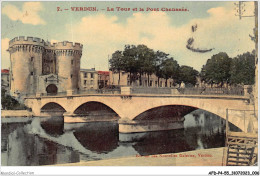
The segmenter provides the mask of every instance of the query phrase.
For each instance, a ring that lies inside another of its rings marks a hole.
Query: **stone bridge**
[[[67,123],[84,122],[83,117],[77,117],[76,110],[85,105],[92,102],[99,103],[114,111],[120,119],[119,131],[126,132],[155,131],[150,128],[157,128],[152,125],[148,127],[143,125],[137,127],[136,120],[143,120],[138,118],[142,113],[150,111],[157,108],[175,105],[175,107],[181,107],[176,109],[181,113],[179,115],[183,116],[196,109],[201,109],[215,114],[226,120],[227,109],[242,110],[244,111],[234,111],[228,115],[228,121],[244,131],[248,131],[248,125],[251,128],[257,129],[257,118],[252,116],[254,108],[250,103],[249,97],[243,96],[217,95],[176,95],[170,94],[166,95],[146,94],[125,94],[122,91],[121,94],[96,94],[74,95],[64,95],[32,97],[25,97],[25,104],[32,109],[35,116],[41,116],[45,114],[43,110],[45,106],[51,109],[59,106],[64,116],[64,122]],[[172,129],[176,129],[167,122],[163,130]],[[244,112],[251,112],[251,114],[245,116]],[[149,122],[149,118],[145,120]],[[177,128],[181,128],[177,124]],[[186,107],[186,109],[182,107]]]

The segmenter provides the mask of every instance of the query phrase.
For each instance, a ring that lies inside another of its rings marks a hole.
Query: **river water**
[[[156,132],[125,134],[118,133],[118,126],[117,122],[93,122],[89,123],[63,124],[63,117],[59,117],[45,118],[35,117],[31,120],[21,123],[5,123],[2,117],[1,136],[1,161],[2,165],[17,166],[27,166],[48,165],[68,163],[76,163],[82,161],[98,160],[140,155],[144,156],[148,155],[170,153],[175,153],[194,150],[221,147],[225,146],[225,120],[211,113],[201,110],[197,110],[185,116],[184,129]]]

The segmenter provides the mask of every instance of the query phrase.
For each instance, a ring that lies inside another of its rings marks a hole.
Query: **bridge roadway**
[[[246,111],[230,111],[229,113],[228,120],[243,131],[248,131],[248,128],[256,130],[258,129],[257,122],[257,118],[252,115],[254,109],[253,105],[249,103],[250,101],[249,97],[245,96],[217,95],[190,95],[160,94],[162,95],[154,94],[123,94],[121,91],[121,94],[93,94],[67,95],[45,96],[35,97],[37,96],[25,97],[25,104],[32,109],[34,116],[42,116],[42,107],[50,103],[54,103],[59,105],[66,111],[64,114],[64,122],[66,123],[85,122],[80,120],[82,117],[75,117],[75,110],[85,103],[92,102],[98,102],[107,106],[113,110],[120,118],[119,123],[119,132],[132,132],[151,131],[157,131],[149,129],[154,127],[141,126],[137,127],[136,117],[142,113],[154,108],[172,105],[180,105],[204,110],[215,114],[226,120],[226,109],[244,110]],[[252,112],[248,113],[245,116],[245,112]],[[168,127],[173,129],[175,127]]]

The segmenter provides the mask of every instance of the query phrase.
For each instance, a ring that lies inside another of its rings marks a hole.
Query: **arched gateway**
[[[51,84],[46,87],[46,92],[49,94],[55,94],[53,95],[57,94],[58,90],[57,86],[55,84]]]

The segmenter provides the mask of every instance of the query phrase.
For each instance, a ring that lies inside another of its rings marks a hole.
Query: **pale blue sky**
[[[107,56],[112,54],[116,50],[123,50],[124,44],[145,44],[149,47],[155,50],[161,50],[170,54],[181,64],[189,65],[200,71],[201,66],[213,55],[221,51],[227,52],[232,57],[247,51],[252,51],[254,46],[247,35],[252,34],[254,23],[254,18],[250,18],[239,20],[234,11],[235,6],[233,2],[135,2],[46,2],[42,1],[35,4],[31,2],[2,2],[2,12],[1,16],[2,30],[1,37],[2,39],[2,68],[9,68],[9,54],[3,50],[8,47],[7,41],[17,36],[32,36],[51,41],[61,41],[66,40],[83,43],[84,47],[81,63],[81,68],[90,68],[94,66],[99,70],[108,70]],[[132,10],[129,12],[107,12],[99,9],[105,9],[108,7],[126,7],[130,8],[141,7],[145,9],[148,7],[161,9],[162,7],[175,8],[187,8],[189,12],[133,12]],[[191,36],[195,38],[196,46],[204,48],[211,47],[215,48],[212,52],[204,54],[193,53],[185,48],[187,39]],[[67,11],[57,12],[57,7],[65,8],[76,7],[96,7],[100,11],[94,12],[77,12]],[[198,31],[192,35],[191,31],[191,25],[198,24]],[[247,3],[248,11],[252,11],[252,3]],[[23,15],[27,15],[25,19]]]

